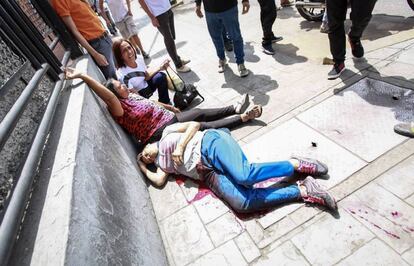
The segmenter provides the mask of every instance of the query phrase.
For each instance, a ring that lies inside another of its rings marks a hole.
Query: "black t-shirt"
[[[201,1],[203,1],[204,8],[206,12],[218,13],[226,11],[232,8],[237,5],[237,0],[196,0],[196,4],[197,6],[201,5]],[[248,0],[244,0],[241,2],[243,2]]]

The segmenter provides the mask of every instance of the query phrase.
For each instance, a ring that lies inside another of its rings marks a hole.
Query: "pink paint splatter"
[[[197,193],[192,200],[187,200],[188,203],[191,204],[209,195],[210,195],[214,198],[218,198],[217,197],[203,182],[196,180],[191,180],[198,185],[198,189]],[[182,176],[176,176],[176,183],[181,186],[185,183],[186,177]]]
[[[392,211],[391,214],[393,218],[398,218],[402,216],[402,214],[397,211]]]

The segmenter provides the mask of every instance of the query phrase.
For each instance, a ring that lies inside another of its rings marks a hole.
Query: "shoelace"
[[[312,174],[316,173],[316,165],[313,163],[306,161],[302,161],[301,159],[298,169],[298,171],[304,173],[308,174]]]

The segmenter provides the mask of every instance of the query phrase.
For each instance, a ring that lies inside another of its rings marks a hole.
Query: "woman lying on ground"
[[[212,128],[232,128],[246,122],[259,117],[262,113],[262,108],[259,104],[254,106],[249,111],[245,111],[249,103],[248,95],[246,94],[234,105],[220,108],[204,109],[195,108],[190,110],[181,112],[176,108],[170,105],[152,101],[144,98],[135,93],[129,91],[126,86],[115,80],[109,80],[103,85],[91,77],[72,68],[66,68],[65,73],[66,79],[73,79],[80,78],[104,101],[115,120],[119,124],[139,141],[143,143],[153,142],[157,141],[161,138],[163,130],[169,125],[179,122],[198,121],[202,130]]]
[[[291,176],[295,172],[316,176],[328,174],[327,166],[316,160],[304,158],[293,158],[288,161],[261,163],[250,163],[235,140],[231,136],[229,130],[213,129],[198,132],[201,123],[194,122],[180,123],[170,126],[165,129],[161,139],[158,143],[148,144],[136,159],[143,173],[157,186],[161,186],[166,182],[168,174],[181,174],[202,181],[219,197],[230,205],[236,212],[245,213],[267,209],[285,203],[302,200],[306,202],[319,204],[334,212],[337,208],[335,200],[327,191],[323,190],[311,176],[297,183],[280,188],[254,188],[253,185],[273,177]],[[154,163],[157,167],[156,172],[148,170],[146,164]]]
[[[142,56],[137,54],[135,49],[129,41],[122,38],[118,38],[114,42],[112,47],[119,75],[120,75],[119,80],[129,88],[143,97],[150,98],[156,89],[158,92],[158,101],[167,104],[171,103],[168,92],[168,84],[166,74],[160,71],[165,70],[169,64],[169,60],[165,60],[160,67],[147,69],[146,65]]]

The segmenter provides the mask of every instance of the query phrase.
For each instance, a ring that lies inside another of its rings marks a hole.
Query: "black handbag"
[[[181,110],[188,108],[195,98],[198,96],[202,99],[201,102],[203,102],[204,98],[199,92],[193,84],[189,84],[185,83],[181,76],[170,67],[170,69],[174,72],[176,76],[180,78],[184,85],[181,89],[177,89],[176,85],[172,82],[175,92],[173,99],[174,105],[177,108]],[[172,81],[172,79],[167,68],[166,72],[171,81]]]

